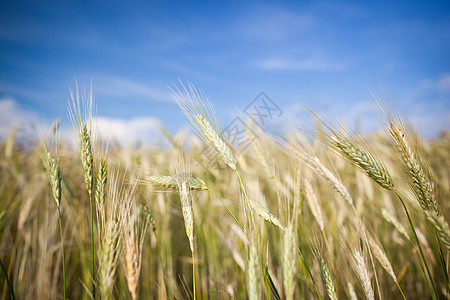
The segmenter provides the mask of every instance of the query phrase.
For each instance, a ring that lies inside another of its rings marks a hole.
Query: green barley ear
[[[191,123],[200,134],[206,143],[211,146],[228,166],[235,171],[237,162],[235,157],[225,138],[222,133],[222,128],[213,108],[211,103],[203,91],[197,89],[190,83],[186,86],[181,82],[181,90],[177,87],[171,89],[173,97]]]
[[[104,299],[113,299],[112,295],[114,282],[115,282],[116,271],[120,254],[120,225],[116,221],[111,219],[107,222],[104,235],[104,240],[100,243],[99,256],[99,283],[101,298]]]
[[[336,289],[332,279],[331,273],[327,265],[324,261],[325,260],[321,259],[322,273],[323,280],[326,288],[327,292],[328,295],[331,300],[336,300],[338,299]]]
[[[450,229],[448,224],[444,217],[437,212],[433,211],[425,211],[425,214],[427,218],[432,225],[436,230],[443,243],[447,248],[448,249],[450,249]]]
[[[99,166],[97,174],[96,189],[96,201],[98,206],[103,206],[106,198],[106,194],[107,178],[108,174],[107,165],[107,161],[103,159],[100,159]]]
[[[434,175],[432,171],[420,154],[419,147],[419,140],[415,131],[410,127],[405,125],[393,106],[388,100],[383,101],[375,95],[375,97],[383,115],[378,119],[387,132],[403,164],[403,168],[408,178],[408,182],[416,197],[427,219],[437,232],[440,239],[446,246],[450,250],[450,231],[448,223],[440,213],[436,197],[436,190],[434,182]]]
[[[47,155],[47,171],[55,202],[59,208],[61,201],[61,177],[60,170],[59,161],[56,160],[50,152],[48,152]]]
[[[155,220],[152,212],[145,201],[142,201],[141,204],[142,211],[144,216],[147,221],[148,225],[150,225],[150,229],[152,232],[156,232],[156,222]]]
[[[79,130],[79,134],[80,138],[79,143],[80,155],[80,159],[82,164],[82,168],[84,175],[85,184],[88,191],[91,196],[93,184],[93,159],[92,146],[90,134],[85,123],[81,123]]]
[[[249,203],[251,209],[268,222],[278,227],[283,230],[285,230],[284,226],[281,223],[278,218],[273,215],[269,210],[256,201],[250,200]]]
[[[89,97],[82,97],[81,101],[77,82],[75,92],[70,89],[69,111],[69,115],[73,126],[76,130],[76,135],[78,150],[84,176],[85,184],[89,195],[90,217],[91,247],[91,273],[94,280],[92,283],[92,295],[95,300],[95,293],[96,287],[94,275],[95,269],[95,255],[94,250],[95,246],[94,235],[94,216],[95,204],[92,199],[93,191],[94,174],[92,140],[92,133],[93,109],[92,111],[93,98],[92,85],[90,90]]]
[[[93,105],[93,97],[92,86],[90,90],[89,97],[85,96],[81,97],[79,91],[77,82],[75,91],[70,89],[70,100],[68,100],[69,108],[69,114],[73,127],[77,130],[76,135],[78,145],[77,145],[85,181],[86,187],[90,196],[92,195],[93,183],[93,160],[92,137]]]
[[[390,191],[394,190],[394,186],[393,181],[389,173],[383,163],[376,158],[367,150],[357,145],[348,139],[340,136],[333,136],[330,143],[336,148],[352,163],[359,168],[364,172],[372,179],[382,187]]]

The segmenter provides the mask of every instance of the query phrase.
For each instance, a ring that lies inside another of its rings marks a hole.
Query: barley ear
[[[425,214],[430,223],[432,224],[441,240],[448,250],[450,250],[450,230],[449,226],[447,222],[443,216],[434,211],[425,211]]]
[[[50,152],[48,152],[47,155],[47,170],[50,183],[51,186],[54,199],[58,207],[60,207],[61,199],[61,178],[59,162],[56,160]]]
[[[249,203],[253,211],[263,218],[268,222],[278,227],[283,230],[285,230],[284,226],[281,223],[278,218],[273,215],[269,210],[258,203],[256,201],[250,200]]]
[[[249,257],[246,270],[247,276],[247,283],[248,295],[250,300],[261,300],[261,293],[259,281],[260,277],[260,267],[258,253],[256,248],[254,245],[250,245],[250,250]]]
[[[398,284],[397,278],[394,271],[392,266],[384,250],[381,245],[376,242],[369,234],[367,234],[369,242],[369,244],[372,250],[372,252],[386,272],[390,275],[396,284]]]
[[[213,148],[227,165],[234,170],[236,170],[237,161],[222,132],[222,128],[213,108],[211,103],[203,91],[196,89],[192,84],[188,84],[187,87],[181,83],[181,90],[177,87],[171,89],[173,97],[191,123],[201,135],[205,142]]]
[[[368,270],[366,266],[366,263],[364,257],[359,250],[355,250],[353,254],[354,258],[354,261],[353,266],[358,277],[362,285],[366,298],[366,299],[370,300],[374,300],[374,293]]]
[[[176,176],[150,176],[145,180],[143,180],[144,183],[148,183],[164,187],[169,189],[178,190],[179,186],[178,186],[180,179]],[[187,177],[189,178],[185,178],[187,187],[190,190],[197,190],[195,191],[207,190],[208,188],[203,180],[192,176]]]
[[[93,180],[93,157],[91,139],[89,131],[85,123],[81,123],[79,130],[79,137],[80,135],[79,144],[80,158],[82,165],[82,169],[84,176],[85,184],[90,196],[92,194]]]
[[[390,223],[396,228],[399,233],[406,237],[407,240],[410,240],[408,233],[403,225],[399,222],[397,218],[390,213],[385,209],[383,208],[381,212],[382,212],[382,215],[385,220]]]
[[[295,285],[296,263],[296,245],[294,228],[293,223],[289,223],[284,232],[283,241],[282,271],[283,273],[283,281],[286,299],[290,300],[294,299]]]
[[[98,206],[102,207],[104,204],[106,197],[107,175],[108,177],[107,162],[107,161],[103,159],[100,159],[99,166],[97,174],[96,189],[96,202]]]
[[[114,284],[120,251],[120,226],[117,222],[113,220],[109,220],[106,225],[104,239],[100,246],[99,265],[100,263],[99,270],[100,268],[99,277],[99,283],[101,298],[104,299],[112,299],[113,286]]]
[[[331,300],[336,300],[338,299],[336,289],[332,279],[331,273],[327,265],[324,261],[325,260],[321,259],[322,273],[323,280],[326,288],[327,292],[328,295]]]
[[[362,170],[372,179],[382,187],[388,190],[394,190],[394,186],[393,181],[389,173],[383,163],[377,159],[367,150],[359,146],[347,139],[337,136],[332,137],[332,142],[336,148],[348,158],[353,164],[357,166]]]
[[[305,192],[307,200],[314,217],[319,225],[321,231],[324,231],[324,221],[322,215],[321,209],[318,202],[317,198],[314,192],[313,188],[309,179],[305,177],[303,183],[304,181]]]
[[[194,252],[194,228],[193,211],[191,199],[185,182],[181,182],[180,185],[180,191],[179,189],[181,203],[182,207],[182,213],[184,220],[186,232],[187,238],[188,236],[190,248],[192,253]]]

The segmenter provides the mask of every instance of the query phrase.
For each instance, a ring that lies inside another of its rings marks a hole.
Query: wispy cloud
[[[94,77],[94,81],[95,93],[98,94],[110,96],[126,97],[127,99],[134,98],[145,98],[152,101],[166,102],[170,102],[172,98],[171,97],[168,89],[156,88],[148,84],[121,77],[102,76]]]
[[[308,58],[301,60],[292,59],[288,58],[277,57],[273,57],[256,62],[255,64],[258,69],[266,71],[337,71],[342,70],[346,68],[346,64],[339,62],[332,62],[322,58],[316,57]]]
[[[1,81],[0,84],[0,93],[1,93],[18,98],[24,97],[30,99],[45,102],[43,101],[48,101],[49,97],[50,99],[51,94],[38,90],[30,88],[26,86],[21,86],[14,84],[9,83],[5,81]]]
[[[450,75],[448,72],[447,74],[443,74],[436,79],[427,79],[423,80],[420,86],[424,89],[433,89],[437,90],[441,92],[449,93],[450,91]]]
[[[123,145],[133,144],[131,143],[141,142],[145,144],[150,144],[154,143],[159,135],[159,128],[161,127],[161,123],[159,119],[152,117],[141,117],[129,119],[102,117],[95,117],[95,129],[99,135],[103,138],[118,142]]]
[[[249,40],[264,41],[277,41],[285,39],[299,33],[311,29],[315,22],[314,17],[310,14],[295,12],[277,5],[261,5],[257,6],[253,6],[253,9],[244,15],[236,24],[237,32],[244,38]]]

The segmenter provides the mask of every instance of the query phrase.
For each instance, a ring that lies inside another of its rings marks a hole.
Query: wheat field
[[[0,145],[0,217],[1,299],[325,299],[444,299],[449,297],[450,283],[448,273],[450,239],[449,216],[450,136],[448,132],[435,139],[424,141],[396,112],[391,101],[377,98],[380,133],[364,136],[352,133],[336,122],[327,122],[314,112],[310,112],[318,121],[314,132],[306,132],[294,126],[287,135],[274,138],[248,124],[258,135],[244,151],[237,151],[221,132],[220,117],[204,94],[191,85],[173,87],[174,98],[195,129],[197,134],[187,134],[184,130],[173,136],[161,129],[170,145],[125,147],[96,134],[91,98],[84,99],[75,90],[69,102],[76,147],[64,136],[60,136],[58,122],[50,128],[36,129],[36,135],[19,139],[15,130]],[[205,148],[213,150],[214,157],[204,155]]]

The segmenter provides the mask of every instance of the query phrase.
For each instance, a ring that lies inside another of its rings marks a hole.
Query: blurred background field
[[[376,299],[418,299],[447,298],[450,286],[448,277],[450,142],[450,4],[445,1],[309,1],[205,3],[201,1],[137,1],[129,4],[118,1],[62,2],[4,1],[0,10],[0,258],[4,267],[0,276],[1,299],[10,299],[13,291],[17,299],[86,299],[94,298],[185,299],[194,298],[203,299],[285,299],[370,298],[370,287]],[[215,153],[211,143],[200,139],[169,91],[180,84],[179,77],[203,89],[212,102],[236,156],[237,165]],[[338,135],[347,129],[358,144],[369,152],[356,151],[363,163],[374,157],[384,163],[395,185],[395,190],[381,186],[362,167],[351,164],[325,125],[336,126]],[[417,136],[406,130],[402,136],[412,147],[399,151],[402,141],[396,141],[380,124],[372,93],[391,100],[405,122],[416,130]],[[84,99],[94,90],[93,115],[81,116],[87,140],[84,157],[88,163],[82,166],[79,150],[83,127],[70,121],[71,91],[78,91]],[[122,229],[111,235],[120,239],[105,239],[109,224],[139,226],[135,235]],[[189,229],[189,211],[183,203],[182,187],[189,187],[194,228]],[[105,209],[96,199],[101,181],[108,193]],[[363,281],[357,259],[360,252],[368,269]],[[128,194],[129,208],[110,201]],[[325,118],[323,123],[306,109],[304,103]],[[380,263],[375,256],[383,252],[389,262]],[[101,178],[101,159],[109,175]],[[124,249],[134,248],[138,255],[125,255]],[[65,272],[63,267],[61,233],[65,251]],[[55,132],[59,138],[57,152],[53,141]],[[141,172],[139,184],[135,187],[137,170]],[[127,244],[126,238],[144,243]],[[63,291],[65,273],[67,296]],[[241,132],[240,141],[232,136]]]
[[[364,298],[364,292],[352,267],[352,248],[361,248],[368,258],[358,222],[350,206],[328,183],[294,155],[277,145],[274,140],[261,134],[259,138],[238,156],[238,166],[250,196],[272,213],[286,226],[294,215],[295,221],[295,238],[323,298],[327,297],[321,274],[320,256],[329,259],[322,237],[321,229],[306,199],[303,179],[308,177],[317,197],[328,242],[337,273],[336,283],[341,298],[350,298],[348,283],[352,285],[359,298]],[[34,136],[20,141],[12,131],[8,138],[1,143],[1,185],[0,189],[1,233],[1,259],[8,271],[17,299],[57,299],[62,297],[61,253],[57,211],[42,158],[46,154]],[[407,220],[401,205],[392,193],[381,188],[360,171],[330,150],[320,141],[313,139],[308,147],[339,176],[353,198],[355,206],[368,231],[383,247],[407,299],[422,299],[431,297]],[[166,297],[164,277],[167,285],[169,298],[186,299],[192,297],[192,261],[184,227],[179,194],[175,191],[145,182],[139,185],[135,199],[138,206],[145,203],[153,214],[155,231],[148,229],[145,235],[139,290],[141,298],[161,299]],[[192,191],[197,273],[197,297],[204,299],[244,299],[248,297],[245,273],[247,254],[245,239],[231,216],[215,195],[207,191]],[[182,131],[171,138],[172,147],[121,147],[119,143],[110,142],[108,162],[109,174],[130,168],[135,165],[142,167],[144,181],[151,175],[174,175],[174,162],[178,159],[175,149],[182,145],[192,175],[202,179],[211,190],[223,200],[242,222],[244,213],[240,204],[241,194],[239,184],[232,171],[218,159],[213,163],[203,153],[206,146],[194,135]],[[70,299],[89,298],[90,283],[89,274],[89,200],[78,155],[72,144],[61,138],[59,153],[61,172],[63,229],[66,255],[67,292]],[[372,135],[366,138],[368,144],[389,169],[396,183],[402,189],[435,281],[442,297],[446,291],[445,277],[440,266],[438,250],[432,228],[428,223],[407,183],[385,135]],[[438,138],[423,143],[423,155],[436,175],[437,198],[442,214],[448,219],[450,144],[448,133],[444,133]],[[261,219],[257,218],[257,228],[261,238],[257,246],[262,256],[262,266],[266,266],[281,297],[285,298],[282,273],[283,230]],[[293,262],[297,267],[294,277],[296,298],[318,298],[312,280],[297,253]],[[377,262],[375,266],[382,295],[384,299],[402,298],[392,279]],[[124,273],[124,263],[121,259],[113,291],[114,297],[121,299],[130,298]],[[406,229],[400,230],[387,215],[392,216]],[[10,297],[4,282],[2,298]],[[448,251],[444,246],[444,259],[448,263]],[[263,288],[263,299],[272,294]],[[261,275],[258,282],[264,287]],[[94,143],[94,153],[99,149]],[[99,243],[96,233],[96,249]]]

